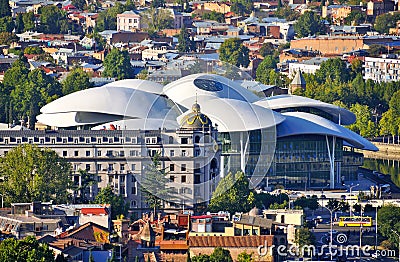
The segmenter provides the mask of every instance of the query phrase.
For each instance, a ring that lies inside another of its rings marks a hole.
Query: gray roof
[[[298,70],[296,74],[291,83],[291,85],[305,86],[306,84],[306,82],[300,70]]]
[[[273,220],[260,217],[241,214],[240,216],[236,217],[236,220],[234,217],[234,223],[239,224],[256,226],[264,228],[271,228],[272,226],[272,221]]]

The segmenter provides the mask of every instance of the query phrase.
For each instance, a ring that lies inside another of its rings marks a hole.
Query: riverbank
[[[365,158],[387,159],[394,160],[400,160],[400,144],[391,144],[376,142],[372,142],[375,146],[379,148],[379,152],[365,151],[358,151],[363,153]]]

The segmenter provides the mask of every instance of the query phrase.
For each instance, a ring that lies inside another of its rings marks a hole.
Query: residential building
[[[315,74],[316,72],[320,67],[321,63],[322,63],[327,60],[328,60],[328,58],[320,57],[315,57],[308,60],[303,60],[302,62],[294,63],[296,62],[289,63],[289,74],[288,72],[289,77],[294,77],[297,72],[300,71],[303,73],[310,74]]]
[[[398,56],[394,55],[384,55],[381,57],[365,57],[364,66],[364,79],[366,80],[370,79],[376,82],[395,82],[400,81],[400,60]]]
[[[135,31],[140,29],[141,27],[140,20],[141,22],[141,17],[133,11],[126,11],[121,14],[117,14],[117,30],[120,31]]]

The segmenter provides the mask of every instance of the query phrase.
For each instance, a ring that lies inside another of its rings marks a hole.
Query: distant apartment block
[[[364,74],[364,79],[366,80],[370,79],[376,82],[385,82],[400,81],[400,59],[396,56],[391,56],[385,55],[381,58],[369,57],[365,57],[365,61],[364,66],[365,67]]]
[[[132,11],[125,11],[124,13],[120,14],[117,15],[117,30],[120,31],[133,31],[139,29],[140,29],[140,15],[139,15]]]
[[[297,63],[289,63],[289,77],[293,77],[296,73],[297,71],[301,71],[303,73],[311,74],[315,74],[316,72],[320,67],[321,63],[329,59],[327,58],[315,57],[317,58],[314,58]]]

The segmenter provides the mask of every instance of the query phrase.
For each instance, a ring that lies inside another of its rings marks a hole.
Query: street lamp
[[[326,186],[321,189],[321,204],[323,207],[323,203],[324,197],[323,199],[324,193],[324,189],[329,187],[330,186],[329,182]]]
[[[399,240],[398,246],[399,248],[398,252],[399,254],[398,253],[399,258],[399,262],[400,262],[400,236],[395,230],[391,229],[392,232],[396,234]]]
[[[349,187],[350,194],[350,198],[352,195],[352,188],[359,186],[359,184],[353,185],[352,183],[351,185],[347,185],[345,186]],[[349,208],[350,212],[350,217],[352,217],[352,206],[351,204]]]
[[[332,252],[333,236],[333,220],[332,215],[333,217],[333,212],[337,210],[338,208],[339,210],[339,206],[333,209],[329,209],[328,207],[323,206],[323,208],[327,209],[330,213],[330,251],[331,261],[333,258]]]

